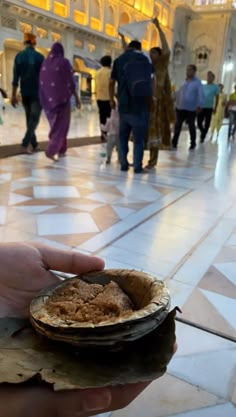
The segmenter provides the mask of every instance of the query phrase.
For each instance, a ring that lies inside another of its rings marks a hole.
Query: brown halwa
[[[47,312],[51,315],[56,316],[65,321],[87,322],[95,324],[102,322],[132,313],[134,310],[134,305],[130,299],[115,282],[112,281],[108,284],[104,286],[97,284],[89,284],[81,280],[78,280],[58,290],[47,302]]]

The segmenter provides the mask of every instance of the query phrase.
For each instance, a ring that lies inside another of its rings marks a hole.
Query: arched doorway
[[[120,16],[120,25],[124,25],[130,23],[130,19],[131,21],[130,17],[127,12],[122,12]]]

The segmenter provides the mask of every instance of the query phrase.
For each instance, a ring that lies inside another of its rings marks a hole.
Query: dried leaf
[[[164,322],[156,330],[139,340],[128,344],[127,348],[119,352],[108,353],[101,350],[82,351],[63,345],[51,342],[37,335],[32,328],[28,327],[29,322],[12,319],[0,319],[0,383],[19,383],[27,381],[36,376],[43,381],[53,385],[54,390],[88,388],[130,383],[153,380],[162,376],[166,371],[166,367],[173,354],[173,346],[175,342],[175,310],[169,314]]]

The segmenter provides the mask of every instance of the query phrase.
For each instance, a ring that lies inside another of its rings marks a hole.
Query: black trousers
[[[111,113],[111,110],[110,101],[107,101],[97,100],[98,109],[99,109],[100,124],[104,125],[106,124],[106,120],[110,117]]]
[[[203,108],[201,112],[198,115],[198,120],[197,118],[198,126],[198,127],[201,133],[201,139],[203,142],[208,132],[210,126],[213,110],[214,109],[207,108]]]
[[[179,138],[181,132],[182,126],[185,121],[187,122],[189,129],[191,142],[191,146],[195,146],[196,144],[196,129],[195,125],[196,113],[195,111],[182,110],[176,109],[176,121],[173,139],[172,138],[172,143],[174,147],[177,147]]]
[[[35,149],[36,149],[38,145],[37,140],[35,133],[35,131],[38,125],[40,119],[41,111],[42,109],[40,104],[39,99],[30,97],[24,97],[26,96],[22,97],[22,102],[25,112],[27,129],[24,137],[22,141],[22,146],[27,147],[31,144],[34,150]]]

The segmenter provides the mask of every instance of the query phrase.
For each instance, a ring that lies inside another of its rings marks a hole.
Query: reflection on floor
[[[0,145],[20,144],[25,132],[25,119],[23,110],[21,106],[14,110],[8,103],[6,109],[3,115],[4,125],[0,127]],[[97,110],[95,106],[89,111],[85,108],[79,111],[79,110],[72,112],[71,123],[69,134],[69,138],[87,137],[100,135],[99,122]],[[42,113],[39,126],[37,130],[37,137],[39,142],[44,141],[48,139],[48,123],[44,114]]]
[[[187,153],[188,145],[184,134],[178,152],[161,152],[157,170],[147,175],[134,175],[131,169],[128,174],[119,172],[115,154],[111,166],[101,166],[100,146],[69,149],[67,157],[56,164],[47,161],[42,153],[30,156],[26,155],[0,160],[0,241],[32,240],[99,255],[105,259],[107,267],[120,267],[141,269],[166,280],[171,292],[173,305],[180,305],[185,319],[225,336],[228,340],[184,324],[177,323],[179,350],[169,367],[167,375],[154,383],[127,409],[113,413],[113,417],[201,417],[236,416],[236,372],[235,365],[236,349],[235,345],[236,335],[236,272],[236,192],[234,183],[236,147],[228,148],[223,130],[218,146],[207,143],[198,147],[194,153]]]

